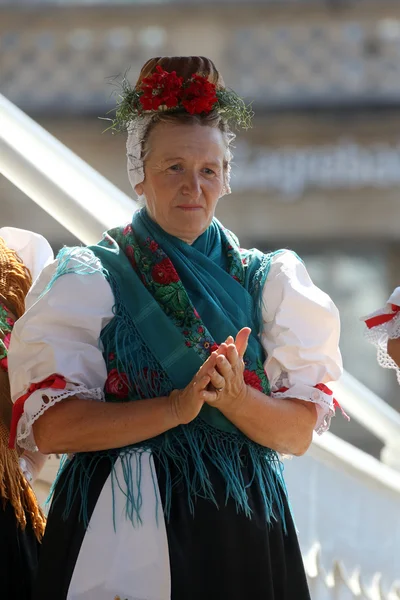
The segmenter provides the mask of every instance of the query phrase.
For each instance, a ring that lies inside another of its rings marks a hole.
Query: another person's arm
[[[396,338],[394,339],[388,339],[387,346],[387,351],[389,355],[400,369],[400,338]]]
[[[400,287],[397,287],[390,296],[385,306],[368,315],[362,319],[365,323],[367,328],[365,334],[366,339],[376,347],[378,363],[383,367],[396,370],[397,379],[400,385]]]

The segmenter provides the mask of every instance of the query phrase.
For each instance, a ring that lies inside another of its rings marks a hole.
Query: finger
[[[218,356],[217,361],[216,368],[220,375],[222,375],[225,380],[226,380],[231,377],[232,377],[233,373],[232,367],[226,357],[222,355]]]
[[[239,354],[235,345],[233,344],[232,344],[228,346],[227,350],[226,357],[233,369],[234,368],[238,365],[238,364],[241,359],[240,360]]]
[[[212,403],[216,401],[218,397],[218,395],[216,391],[210,391],[206,390],[208,391],[204,391],[201,393],[201,397],[205,402],[209,403]]]
[[[226,355],[227,349],[228,347],[226,343],[225,342],[221,344],[216,352],[217,356],[222,355]]]
[[[223,376],[214,369],[214,371],[211,375],[210,379],[210,383],[217,389],[224,388],[225,386],[225,380]]]
[[[234,340],[233,336],[228,336],[228,337],[225,342],[227,345],[234,344]]]
[[[247,327],[241,329],[238,333],[236,337],[235,344],[237,348],[240,359],[241,357],[242,359],[246,351],[250,334],[251,333],[251,329]]]
[[[196,375],[197,380],[198,379],[208,374],[208,372],[214,368],[216,364],[217,354],[216,352],[213,352],[207,359],[200,368]]]
[[[206,389],[209,384],[211,380],[210,376],[208,375],[201,377],[200,380],[194,382],[194,386],[196,389],[196,391],[200,392]]]

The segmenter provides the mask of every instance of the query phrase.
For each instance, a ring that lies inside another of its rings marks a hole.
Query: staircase
[[[334,386],[334,393],[350,416],[381,440],[384,445],[380,461],[329,433],[315,439],[306,456],[285,461],[285,473],[313,600],[400,600],[400,414],[346,372],[341,381]],[[105,229],[128,220],[134,208],[134,202],[96,172],[0,94],[0,170],[6,177],[86,244],[95,243]],[[40,501],[44,502],[57,470],[59,459],[51,455],[35,487]],[[96,197],[95,207],[89,203]]]

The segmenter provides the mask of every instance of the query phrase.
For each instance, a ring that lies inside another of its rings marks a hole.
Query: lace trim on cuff
[[[387,344],[389,339],[400,339],[400,312],[398,311],[392,315],[390,320],[367,329],[364,334],[365,339],[376,347],[377,351],[377,360],[380,366],[384,368],[393,369],[396,371],[397,380],[400,386],[400,369],[393,359],[390,356],[387,351]],[[388,313],[376,312],[372,318],[381,314],[386,314]],[[364,320],[368,323],[368,319]]]
[[[335,416],[336,407],[340,409],[344,417],[348,420],[350,419],[333,396],[333,392],[324,384],[320,383],[313,387],[305,384],[296,384],[291,387],[282,387],[277,390],[272,392],[271,396],[275,398],[288,398],[292,397],[301,400],[311,402],[317,405],[318,413],[317,422],[315,428],[316,433],[320,435],[329,429],[332,417]]]
[[[66,383],[64,389],[56,389],[51,387],[36,389],[25,399],[23,407],[23,412],[18,421],[16,429],[16,436],[19,446],[27,450],[38,451],[34,438],[32,428],[33,424],[48,408],[65,399],[72,396],[77,396],[85,399],[104,400],[104,394],[102,388],[97,388],[89,389],[84,386],[71,383]]]

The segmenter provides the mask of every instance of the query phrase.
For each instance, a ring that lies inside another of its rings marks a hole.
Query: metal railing
[[[383,442],[384,446],[381,453],[381,459],[383,463],[400,471],[400,413],[392,407],[349,373],[345,371],[340,381],[330,384],[330,386],[343,407],[350,416]]]
[[[122,192],[12,103],[0,94],[0,170],[14,185],[20,189],[67,229],[86,244],[96,243],[107,228],[130,221],[136,205],[135,201]]]

